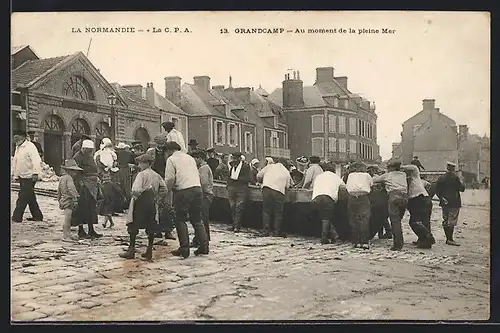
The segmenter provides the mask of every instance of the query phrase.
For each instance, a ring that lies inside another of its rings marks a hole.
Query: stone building
[[[351,92],[348,88],[348,78],[344,76],[334,77],[334,67],[321,67],[316,69],[316,82],[311,86],[304,86],[298,71],[293,73],[293,78],[286,74],[281,88],[275,90],[269,97],[272,101],[282,107],[287,120],[289,143],[292,159],[302,155],[308,156],[315,155],[334,162],[339,166],[347,164],[351,160],[362,160],[369,163],[377,163],[381,161],[377,140],[377,136],[375,104]]]
[[[445,165],[447,161],[455,162],[458,166],[468,184],[481,181],[483,177],[489,176],[489,140],[486,136],[482,138],[476,135],[470,134],[466,125],[457,126],[454,120],[440,112],[440,109],[435,107],[435,99],[424,99],[421,111],[410,118],[403,123],[401,135],[402,140],[398,143],[393,143],[393,157],[401,157],[405,164],[409,164],[416,155],[425,168],[425,173],[441,173],[445,171]]]
[[[221,85],[210,86],[210,78],[206,76],[195,76],[193,84],[187,83],[181,84],[181,78],[176,76],[165,77],[165,95],[169,101],[178,106],[189,115],[188,125],[189,139],[196,139],[203,148],[213,147],[220,153],[230,153],[236,151],[242,152],[248,161],[255,157],[262,158],[266,155],[264,134],[266,129],[281,133],[284,139],[286,134],[286,126],[274,118],[279,118],[279,107],[272,105],[265,96],[260,95],[249,87],[237,88],[232,87],[231,77],[228,89]],[[276,137],[279,141],[279,133]]]
[[[188,114],[178,107],[169,100],[157,92],[155,90],[152,82],[146,84],[146,88],[139,84],[133,85],[123,85],[126,89],[133,92],[137,96],[138,96],[150,106],[155,108],[161,114],[161,124],[169,121],[175,123],[175,128],[183,134],[184,138],[188,138]],[[160,126],[162,132],[165,130]]]
[[[13,117],[12,127],[23,127],[27,130],[34,130],[36,139],[40,142],[45,152],[44,157],[45,162],[59,172],[64,159],[71,158],[71,145],[77,141],[81,134],[87,134],[96,141],[98,147],[100,138],[115,136],[116,141],[129,142],[135,138],[146,140],[159,131],[160,115],[151,108],[141,107],[118,92],[99,72],[82,52],[53,58],[40,58],[26,45],[25,47],[16,47],[11,50],[12,78],[12,95],[17,97],[12,102],[18,104],[25,114],[25,124]],[[116,124],[115,129],[111,127],[113,120]],[[115,119],[110,118],[114,112]]]

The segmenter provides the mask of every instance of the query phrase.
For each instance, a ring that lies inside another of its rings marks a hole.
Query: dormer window
[[[349,101],[350,100],[346,99],[344,101],[344,107],[345,109],[349,109]]]
[[[334,97],[333,102],[334,107],[339,107],[339,101],[338,97]]]

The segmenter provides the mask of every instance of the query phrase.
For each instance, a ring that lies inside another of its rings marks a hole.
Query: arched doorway
[[[55,115],[48,116],[43,125],[44,129],[44,160],[48,165],[52,167],[57,175],[60,175],[60,167],[62,163],[63,155],[63,140],[64,124],[62,120],[59,116]]]
[[[111,134],[111,129],[108,123],[104,122],[100,122],[97,126],[96,128],[96,132],[95,149],[98,150],[100,146],[100,144],[103,138],[108,137],[106,138],[110,138]]]
[[[137,129],[134,135],[134,140],[139,141],[141,141],[146,150],[150,141],[150,136],[146,128],[141,127]]]
[[[82,134],[90,135],[90,127],[86,121],[82,118],[77,118],[72,122],[71,127],[71,146],[72,146],[80,139]]]

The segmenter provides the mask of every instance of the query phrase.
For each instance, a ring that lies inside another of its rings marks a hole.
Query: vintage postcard
[[[490,316],[490,15],[486,12],[416,12],[338,11],[208,12],[128,12],[12,13],[11,46],[11,183],[11,321],[134,321],[383,320],[487,320]]]

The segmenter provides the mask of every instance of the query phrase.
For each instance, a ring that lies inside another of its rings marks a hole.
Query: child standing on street
[[[77,207],[79,195],[75,185],[75,180],[80,172],[84,170],[77,165],[76,160],[70,159],[65,161],[65,165],[60,167],[66,172],[61,178],[60,177],[57,195],[60,209],[64,211],[63,237],[63,241],[68,241],[77,240],[78,238],[71,235],[70,231],[71,225],[72,212]]]

